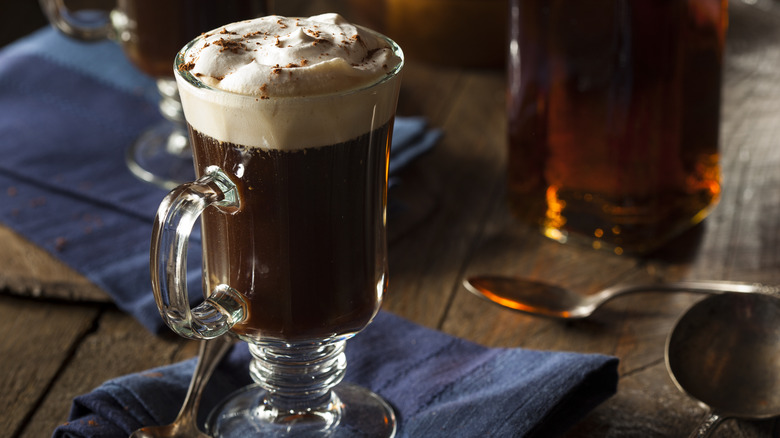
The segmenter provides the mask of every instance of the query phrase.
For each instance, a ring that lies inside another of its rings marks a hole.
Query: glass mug
[[[584,2],[561,0],[511,0],[508,120],[508,196],[511,209],[518,218],[541,229],[545,235],[559,241],[575,240],[618,253],[647,253],[702,220],[716,204],[721,193],[718,143],[723,49],[727,24],[727,2],[723,0],[604,0]]]
[[[151,264],[153,291],[162,316],[169,327],[186,338],[203,339],[232,335],[248,343],[253,358],[249,371],[256,384],[237,392],[214,410],[206,426],[214,436],[314,436],[340,436],[351,428],[372,436],[394,436],[395,418],[390,406],[369,390],[340,382],[345,370],[344,342],[364,328],[377,313],[387,286],[386,205],[389,148],[403,62],[380,80],[356,90],[311,97],[277,97],[266,99],[236,94],[209,87],[185,69],[185,52],[201,38],[184,48],[176,58],[177,78],[189,128],[198,180],[178,186],[162,201],[153,230]],[[187,287],[187,240],[198,217],[201,223],[205,301],[190,309]],[[216,121],[227,137],[248,126],[259,126],[248,138],[218,139],[197,131],[203,118]],[[305,141],[310,138],[329,138],[327,146],[310,147],[302,150],[268,149],[244,145],[274,145]],[[394,42],[378,34],[402,60],[402,52]],[[285,121],[287,130],[263,115],[272,113]]]
[[[267,14],[266,0],[116,0],[116,7],[109,13],[105,14],[98,11],[69,11],[63,0],[39,0],[43,10],[52,24],[66,35],[83,41],[94,41],[109,38],[119,42],[126,56],[139,70],[155,79],[161,98],[159,108],[165,120],[146,131],[126,152],[126,161],[130,170],[139,178],[170,190],[177,185],[192,178],[192,158],[184,120],[171,65],[176,53],[195,36],[224,24]]]

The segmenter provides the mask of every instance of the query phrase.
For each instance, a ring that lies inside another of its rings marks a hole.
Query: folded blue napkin
[[[0,51],[0,139],[0,222],[49,252],[105,290],[121,310],[127,311],[152,332],[165,331],[152,296],[148,268],[151,227],[156,208],[166,192],[139,181],[125,168],[124,151],[145,128],[160,120],[154,83],[134,70],[114,43],[80,44],[46,28]],[[615,391],[617,359],[604,356],[508,349],[489,349],[418,326],[386,313],[380,313],[374,323],[347,344],[347,380],[371,388],[390,401],[397,411],[401,437],[474,436],[520,436],[549,437],[559,433]],[[74,400],[70,422],[57,430],[54,436],[122,437],[140,426],[170,422],[178,411],[195,364],[194,360],[115,379]],[[428,128],[423,118],[398,118],[395,126],[390,169],[394,173],[436,143],[441,133]],[[208,410],[227,393],[249,383],[247,345],[239,344],[219,369],[209,387],[201,408]],[[190,289],[199,290],[199,242],[191,241]]]
[[[136,179],[124,164],[124,152],[146,128],[162,120],[156,104],[159,99],[154,82],[131,66],[115,43],[107,42],[86,44],[70,40],[48,27],[16,42],[0,51],[0,139],[0,208],[0,222],[51,253],[106,291],[119,308],[131,314],[155,334],[167,330],[159,316],[151,291],[149,268],[149,244],[154,214],[166,192]],[[429,129],[424,119],[398,117],[395,124],[390,168],[394,175],[415,158],[431,149],[441,136],[441,130]],[[193,271],[189,277],[190,290],[199,291],[200,242],[193,239],[189,256]],[[392,227],[393,217],[389,213],[388,221]],[[198,294],[193,292],[193,301],[198,301]]]
[[[421,327],[388,313],[380,313],[372,324],[348,343],[346,351],[348,364],[345,380],[370,388],[385,398],[395,409],[399,422],[398,437],[452,438],[457,437],[554,437],[562,433],[592,408],[615,392],[617,379],[617,359],[605,356],[515,349],[491,349]],[[124,437],[141,426],[171,423],[181,405],[195,365],[195,359],[172,365],[111,380],[90,393],[76,398],[68,422],[55,430],[54,437]],[[251,383],[248,372],[249,353],[245,344],[239,343],[215,372],[202,399],[199,418],[202,423],[211,409],[224,397],[234,390]]]

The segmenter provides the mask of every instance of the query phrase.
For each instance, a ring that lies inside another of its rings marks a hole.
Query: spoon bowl
[[[530,314],[560,319],[580,319],[588,317],[603,304],[617,297],[642,292],[684,292],[708,294],[716,294],[726,292],[735,292],[750,293],[755,292],[780,293],[780,288],[758,284],[721,281],[692,281],[650,284],[636,284],[626,283],[612,286],[592,295],[583,295],[569,289],[547,283],[520,278],[497,276],[477,276],[466,279],[463,284],[465,288],[476,295],[507,308]]]
[[[690,437],[707,437],[724,418],[762,419],[780,415],[780,297],[767,294],[751,294],[725,293],[720,295],[708,297],[695,304],[679,319],[667,340],[665,357],[667,368],[676,386],[685,393],[709,406],[711,411]]]
[[[197,412],[202,392],[213,372],[232,344],[234,339],[226,335],[210,340],[200,341],[198,362],[182,407],[174,422],[168,425],[154,426],[148,426],[137,430],[131,434],[129,438],[210,438],[197,427]]]

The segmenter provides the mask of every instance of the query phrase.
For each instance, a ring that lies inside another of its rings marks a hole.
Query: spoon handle
[[[762,293],[780,295],[780,286],[766,285],[758,283],[739,282],[712,280],[696,280],[692,281],[685,281],[665,283],[644,284],[619,284],[606,289],[591,298],[597,307],[606,302],[619,296],[642,292],[686,292],[712,294],[727,292],[750,293]]]
[[[694,292],[700,291],[705,292],[711,291],[720,292],[764,293],[769,294],[780,294],[780,286],[766,285],[758,283],[707,280],[700,280],[698,281],[685,281],[674,283],[669,283],[669,287]]]
[[[707,416],[689,436],[689,438],[704,438],[709,437],[716,428],[725,418],[714,410],[711,410],[707,415]]]
[[[202,393],[209,379],[216,368],[233,343],[233,338],[228,335],[224,335],[211,340],[204,340],[200,341],[198,362],[196,367],[186,396],[182,407],[177,417],[176,423],[185,417],[190,416],[194,420],[196,416]]]

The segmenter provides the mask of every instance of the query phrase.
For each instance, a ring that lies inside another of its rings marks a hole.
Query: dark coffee
[[[386,285],[384,260],[385,245],[383,216],[386,200],[387,149],[389,144],[392,120],[382,127],[345,143],[290,151],[270,150],[221,142],[190,128],[197,173],[201,176],[209,166],[217,165],[231,176],[239,191],[242,207],[235,213],[225,213],[210,206],[202,215],[205,287],[211,291],[220,283],[227,284],[244,295],[249,305],[249,317],[231,329],[238,334],[295,342],[355,333],[364,327],[377,311]]]
[[[118,36],[127,57],[143,72],[154,77],[173,77],[172,64],[177,52],[188,42],[200,34],[230,23],[267,14],[266,0],[118,0],[114,24],[117,28]]]

